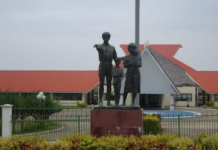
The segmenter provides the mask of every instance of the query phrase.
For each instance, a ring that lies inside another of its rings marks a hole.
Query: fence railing
[[[0,107],[0,137],[2,137],[2,107]]]
[[[90,134],[90,111],[91,107],[83,108],[60,107],[58,108],[16,108],[16,107],[12,109],[12,135],[15,136],[22,135],[26,136],[30,135],[39,134],[49,138],[49,140],[55,140],[72,133],[81,133]]]
[[[93,107],[83,108],[64,107],[52,108],[19,108],[13,107],[12,112],[12,135],[15,136],[23,135],[26,136],[37,134],[39,134],[46,137],[50,140],[55,140],[72,133],[80,133],[90,134],[90,111]],[[143,120],[143,135],[164,133],[169,134],[174,134],[180,136],[189,136],[190,138],[194,138],[201,133],[205,133],[210,134],[218,133],[218,114],[206,114],[202,115],[169,115],[165,116],[163,115],[159,118],[155,120],[153,115],[150,119]]]
[[[146,120],[143,120],[143,134],[145,135],[150,133],[154,134],[163,133],[170,134],[174,134],[180,136],[189,136],[190,138],[194,138],[198,136],[200,133],[204,133],[211,134],[218,133],[218,113],[217,115],[211,114],[212,115],[205,114],[207,115],[181,115],[161,116],[161,120],[156,120],[151,118]]]

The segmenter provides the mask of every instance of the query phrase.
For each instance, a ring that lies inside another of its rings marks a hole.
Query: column
[[[2,109],[2,137],[7,137],[12,135],[12,122],[11,124],[12,118],[11,119],[12,115],[12,109],[13,105],[9,104],[4,104],[6,105],[1,105]]]
[[[164,106],[164,94],[161,94],[161,107],[163,110]]]
[[[170,95],[170,110],[174,110],[174,96],[172,95]]]

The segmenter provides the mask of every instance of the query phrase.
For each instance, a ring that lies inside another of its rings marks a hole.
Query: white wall
[[[192,94],[192,100],[193,101],[189,102],[189,106],[191,107],[195,107],[195,87],[189,87],[183,86],[185,87],[177,87],[181,94]],[[170,94],[164,94],[164,106],[169,107],[170,105]],[[178,107],[187,107],[188,102],[186,101],[177,101],[176,103],[175,101],[175,106]]]

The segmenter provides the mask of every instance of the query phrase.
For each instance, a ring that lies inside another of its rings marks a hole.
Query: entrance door
[[[88,101],[89,106],[91,104],[96,104],[94,94],[94,90],[93,90],[89,93],[88,94],[88,100],[87,98]]]
[[[140,94],[140,106],[143,107],[161,107],[159,106],[158,105],[158,95],[156,94]]]

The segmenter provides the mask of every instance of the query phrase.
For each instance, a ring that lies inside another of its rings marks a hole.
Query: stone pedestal
[[[142,132],[142,109],[141,111],[139,106],[137,110],[136,107],[121,107],[120,109],[116,107],[112,107],[106,108],[108,107],[103,107],[101,108],[96,108],[92,110],[91,111],[91,134],[97,136],[97,137],[106,136],[109,134],[112,135],[121,135],[128,136],[132,135],[141,136]]]

